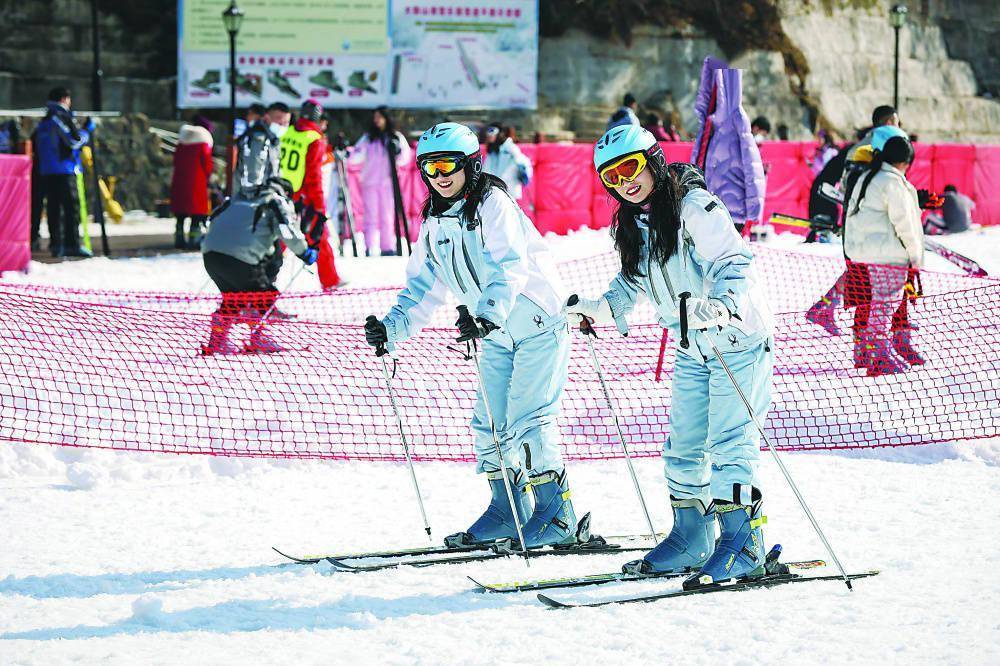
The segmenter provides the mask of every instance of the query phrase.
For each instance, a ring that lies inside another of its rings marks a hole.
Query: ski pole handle
[[[590,321],[585,315],[581,315],[582,319],[579,325],[579,330],[586,336],[588,335],[598,339],[598,337],[595,330],[594,330]],[[573,294],[568,298],[566,305],[569,306],[573,306],[578,304],[580,300],[578,294]]]
[[[387,350],[384,343],[380,343],[380,344],[376,346],[376,350],[375,353],[376,357],[381,357],[389,353]],[[366,324],[374,321],[376,322],[379,320],[373,315],[369,315],[366,319]]]
[[[680,301],[679,309],[680,331],[681,337],[679,345],[684,349],[689,349],[688,327],[687,304],[687,299],[691,296],[691,292],[684,292],[679,295]]]

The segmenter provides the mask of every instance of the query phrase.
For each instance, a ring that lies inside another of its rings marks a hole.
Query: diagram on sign
[[[463,103],[473,98],[481,103],[502,105],[511,102],[512,98],[533,96],[535,87],[534,68],[526,70],[517,53],[498,54],[478,36],[457,37],[442,35],[425,41],[422,52],[401,52],[393,61],[391,94],[398,99],[410,101],[420,100],[427,104]]]

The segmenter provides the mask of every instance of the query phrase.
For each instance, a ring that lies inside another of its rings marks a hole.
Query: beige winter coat
[[[854,189],[848,210],[844,241],[844,251],[847,258],[856,262],[916,267],[922,268],[924,253],[923,232],[916,190],[903,173],[885,163],[870,183],[859,210],[855,211],[866,174],[862,175]]]

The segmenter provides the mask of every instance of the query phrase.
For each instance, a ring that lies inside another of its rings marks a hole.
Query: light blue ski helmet
[[[642,152],[646,157],[647,163],[653,175],[655,186],[660,187],[669,175],[665,156],[659,144],[650,132],[637,125],[616,126],[606,132],[595,145],[594,154],[594,166],[597,171],[617,159],[633,153]],[[632,204],[619,195],[616,189],[608,187],[602,180],[602,184],[612,197],[624,204]]]
[[[480,151],[480,146],[477,136],[471,129],[464,125],[452,122],[445,122],[434,125],[423,133],[417,142],[416,157],[418,162],[423,156],[438,153],[458,153],[468,156],[478,155]]]
[[[643,152],[648,154],[653,147],[658,145],[654,136],[648,131],[637,125],[626,125],[615,127],[607,131],[596,143],[594,153],[594,166],[597,170],[612,161],[625,155],[637,152]]]
[[[878,127],[873,130],[871,144],[872,149],[876,151],[882,151],[887,141],[892,138],[899,137],[908,138],[907,133],[899,127],[888,125]]]

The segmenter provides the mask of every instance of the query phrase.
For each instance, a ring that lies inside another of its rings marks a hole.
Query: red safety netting
[[[365,459],[399,459],[403,454],[379,364],[364,341],[360,324],[368,313],[382,314],[394,300],[396,288],[282,295],[277,302],[282,311],[299,316],[258,327],[259,315],[248,301],[234,317],[231,340],[238,348],[253,343],[251,331],[259,330],[285,351],[202,356],[199,349],[209,340],[211,314],[219,305],[219,296],[76,290],[0,284],[0,440],[129,450],[245,456]],[[902,374],[872,376],[854,367],[852,326],[859,303],[873,322],[880,303],[868,303],[872,294],[889,294],[883,315],[899,305],[904,277],[890,273],[891,289],[884,289],[882,277],[849,281],[832,316],[842,333],[833,336],[806,320],[804,311],[843,274],[843,261],[756,246],[757,265],[776,315],[774,405],[766,425],[780,448],[803,450],[890,446],[1000,435],[1000,328],[994,315],[1000,281],[925,271],[922,296],[907,309],[914,342],[927,362]],[[473,457],[468,422],[477,384],[473,368],[452,348],[454,308],[441,308],[432,327],[400,347],[394,383],[417,459],[467,460]],[[595,343],[631,446],[638,455],[658,455],[669,425],[672,352],[647,303],[637,309],[628,339],[606,330]],[[581,459],[619,456],[620,448],[583,340],[575,334],[561,423],[566,457]],[[590,296],[601,292],[616,269],[616,258],[609,254],[561,265],[567,286]],[[886,315],[882,336],[891,333]]]

